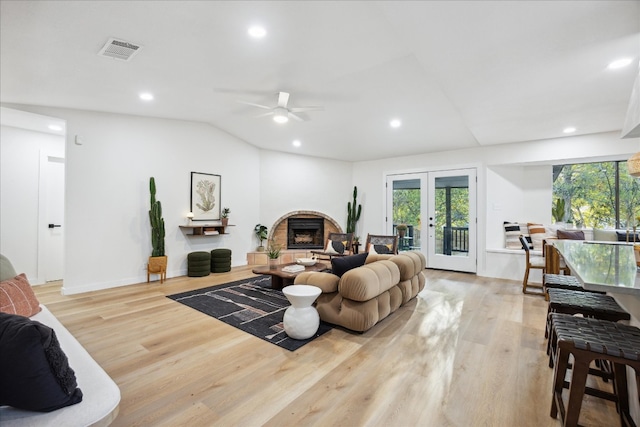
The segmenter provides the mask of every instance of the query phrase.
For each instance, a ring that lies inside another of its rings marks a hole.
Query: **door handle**
[[[48,223],[48,228],[52,229],[55,228],[61,227],[61,225],[59,224],[54,224],[50,223],[49,225]]]
[[[434,224],[429,224],[429,227],[434,227]]]

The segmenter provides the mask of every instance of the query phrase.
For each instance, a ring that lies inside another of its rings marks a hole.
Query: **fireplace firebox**
[[[324,229],[324,222],[322,218],[288,218],[287,235],[287,249],[323,249]]]

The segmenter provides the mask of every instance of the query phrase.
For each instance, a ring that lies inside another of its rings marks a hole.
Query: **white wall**
[[[186,256],[189,252],[224,247],[231,249],[233,266],[246,264],[246,252],[250,249],[253,227],[259,220],[259,190],[255,184],[259,179],[259,150],[207,124],[54,108],[21,106],[22,109],[65,119],[67,123],[66,160],[66,250],[63,292],[69,294],[146,281],[146,263],[151,251],[149,219],[149,177],[155,177],[158,190],[157,197],[162,203],[166,229],[166,252],[169,257],[168,278],[186,274]],[[222,175],[221,204],[231,209],[230,235],[212,237],[187,237],[178,226],[185,223],[185,215],[190,209],[190,175],[192,171]],[[81,137],[83,145],[74,144],[76,134]]]
[[[186,275],[186,256],[189,252],[224,247],[232,249],[232,265],[246,265],[246,252],[255,250],[257,242],[252,231],[256,223],[262,223],[269,226],[282,215],[293,210],[319,210],[346,226],[346,206],[352,191],[351,163],[259,150],[207,124],[55,108],[11,105],[11,107],[65,119],[67,123],[66,214],[66,251],[63,293],[70,294],[146,281],[146,263],[151,250],[148,216],[149,202],[148,180],[151,175],[155,177],[166,226],[166,251],[169,258],[168,277]],[[222,205],[231,209],[229,235],[212,237],[187,237],[178,226],[185,223],[185,216],[189,209],[190,175],[191,171],[218,174],[222,177]],[[9,227],[22,222],[14,217]],[[82,146],[75,143],[76,135],[81,138]],[[10,206],[2,198],[3,209]]]
[[[261,224],[267,226],[270,230],[275,221],[285,214],[296,210],[312,210],[321,212],[331,217],[346,229],[347,204],[352,198],[353,185],[352,180],[352,164],[348,162],[316,158],[262,150],[260,154],[260,212]],[[362,204],[360,196],[357,200]],[[255,239],[255,246],[259,241]]]
[[[25,273],[33,285],[43,283],[44,279],[38,276],[38,267],[39,195],[40,153],[43,152],[55,157],[64,157],[65,137],[3,125],[0,130],[0,252],[9,258],[18,273]]]

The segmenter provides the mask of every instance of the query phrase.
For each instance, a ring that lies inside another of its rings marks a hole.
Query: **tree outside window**
[[[632,228],[638,224],[636,219],[640,212],[640,187],[637,180],[628,174],[626,162],[622,161],[559,165],[554,166],[553,193],[554,205],[557,198],[565,200],[565,222],[579,226],[583,225],[590,228]]]

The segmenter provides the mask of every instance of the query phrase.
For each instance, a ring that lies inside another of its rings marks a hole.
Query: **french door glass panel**
[[[428,265],[432,268],[470,272],[476,272],[476,178],[475,169],[439,171],[429,173],[428,210],[429,230],[428,249],[427,253]]]
[[[427,267],[432,268],[470,272],[476,272],[476,177],[475,168],[450,171],[440,171],[411,174],[391,175],[387,177],[387,233],[398,235],[397,225],[404,223],[407,227],[404,237],[399,237],[399,250],[419,250],[427,257]]]

